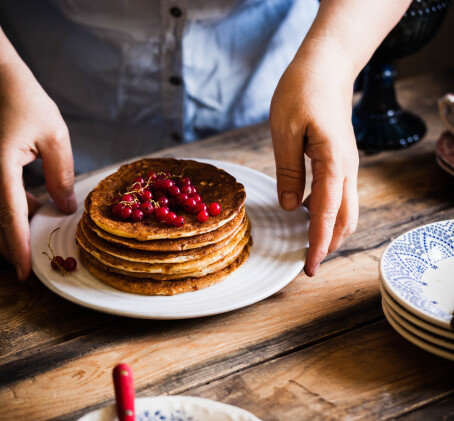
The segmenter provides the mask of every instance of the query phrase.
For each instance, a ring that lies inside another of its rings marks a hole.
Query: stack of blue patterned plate
[[[414,344],[432,353],[448,359],[454,360],[454,322],[453,318],[454,306],[454,220],[448,220],[419,227],[404,234],[394,240],[384,251],[380,260],[380,284],[383,310],[387,319],[394,329],[405,338]]]

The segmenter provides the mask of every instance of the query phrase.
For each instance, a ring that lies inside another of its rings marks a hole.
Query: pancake
[[[238,232],[242,232],[243,236],[247,226],[247,218],[245,217],[241,225],[229,236],[216,243],[200,248],[177,252],[155,251],[135,250],[110,243],[99,236],[88,227],[86,223],[86,218],[82,218],[80,222],[80,226],[84,235],[94,248],[116,257],[129,261],[151,263],[180,263],[201,258],[201,257],[209,255],[221,249],[229,243]]]
[[[171,158],[158,158],[154,159],[143,159],[120,167],[118,171],[101,181],[91,193],[88,208],[88,213],[95,224],[103,230],[117,236],[135,239],[141,241],[190,237],[215,230],[232,220],[244,205],[246,193],[243,185],[237,182],[235,178],[226,172],[211,165],[190,160],[178,160]],[[199,222],[196,215],[179,210],[178,214],[184,217],[186,222],[184,226],[176,228],[158,221],[154,218],[146,218],[139,222],[126,221],[115,218],[111,211],[111,204],[115,197],[126,190],[133,182],[137,176],[146,177],[149,171],[162,172],[170,172],[175,175],[189,177],[206,204],[217,202],[221,205],[221,211],[219,215],[210,217],[207,222]]]
[[[186,276],[201,276],[221,269],[228,265],[237,257],[241,250],[249,240],[250,234],[250,227],[247,228],[246,232],[239,231],[227,245],[211,254],[195,260],[182,263],[155,263],[151,264],[147,263],[129,261],[113,256],[95,248],[88,240],[85,236],[79,223],[76,236],[78,245],[100,262],[118,272],[130,274],[132,276],[152,276],[157,279],[169,279],[181,277],[182,273]]]
[[[110,272],[108,267],[103,265],[82,249],[79,249],[79,256],[80,260],[91,274],[106,284],[124,292],[134,293],[144,295],[174,295],[186,292],[193,292],[205,288],[222,281],[231,273],[242,265],[247,259],[249,255],[249,245],[247,245],[236,259],[231,264],[217,272],[198,278],[183,278],[171,281],[161,281],[150,278],[139,279],[124,275]]]
[[[130,238],[120,237],[105,231],[98,227],[85,212],[83,218],[85,225],[100,237],[110,243],[138,250],[157,251],[167,252],[189,250],[207,246],[218,242],[238,231],[244,218],[245,210],[243,205],[236,217],[219,228],[213,231],[191,237],[187,237],[178,239],[165,239],[145,241],[140,241]]]

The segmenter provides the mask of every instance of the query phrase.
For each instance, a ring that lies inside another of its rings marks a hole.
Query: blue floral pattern
[[[396,295],[421,311],[433,317],[448,322],[452,319],[452,315],[440,309],[435,302],[428,300],[422,287],[426,285],[421,279],[428,268],[436,269],[439,262],[445,259],[454,257],[454,219],[431,224],[417,228],[402,235],[392,242],[382,256],[381,265],[383,280]]]
[[[137,421],[195,421],[193,417],[186,415],[184,411],[176,410],[171,412],[159,410],[155,411],[149,411],[147,410],[142,413],[136,415]]]

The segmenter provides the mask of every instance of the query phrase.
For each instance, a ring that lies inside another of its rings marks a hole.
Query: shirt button
[[[170,79],[169,80],[170,84],[175,85],[173,86],[178,86],[182,84],[182,81],[180,77],[176,76],[172,76],[168,78]]]
[[[182,12],[180,8],[176,7],[171,7],[170,9],[170,13],[173,17],[178,18],[182,16]]]

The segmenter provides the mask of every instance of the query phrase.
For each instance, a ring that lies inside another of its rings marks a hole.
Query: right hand
[[[25,192],[22,177],[22,167],[39,157],[42,161],[47,190],[59,208],[64,212],[71,213],[77,209],[77,202],[73,191],[74,177],[73,160],[68,129],[56,105],[49,97],[20,58],[17,56],[12,60],[0,62],[0,254],[7,258],[15,267],[19,280],[24,280],[30,275],[31,267],[30,234],[28,217],[39,207],[38,201],[30,194]]]

